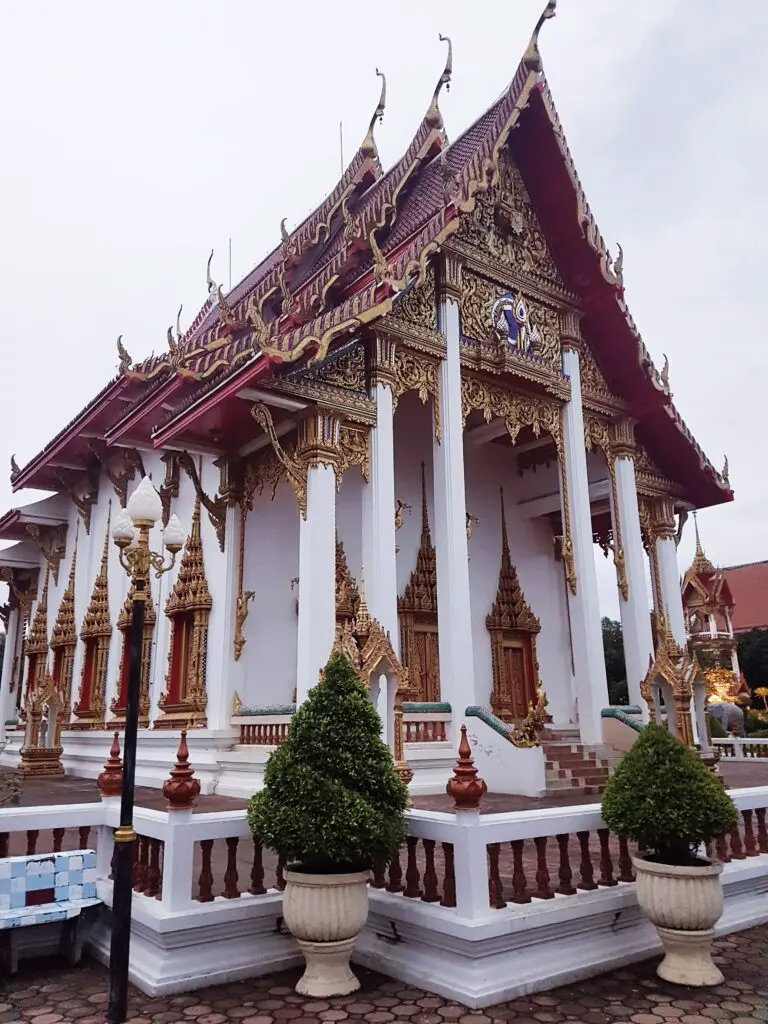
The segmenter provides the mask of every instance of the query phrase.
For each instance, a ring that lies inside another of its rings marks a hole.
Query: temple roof
[[[519,170],[566,288],[578,297],[582,310],[582,332],[610,387],[627,403],[639,440],[668,477],[682,483],[689,503],[702,507],[733,499],[728,479],[708,461],[673,404],[664,373],[658,372],[626,306],[620,260],[612,262],[583,192],[542,68],[537,39],[543,22],[554,14],[555,0],[549,1],[507,89],[452,145],[448,145],[439,108],[439,94],[451,79],[452,46],[430,103],[404,155],[383,175],[372,132],[384,108],[386,83],[363,142],[332,192],[290,233],[282,222],[280,243],[227,296],[212,279],[209,259],[206,300],[186,332],[168,330],[168,351],[135,364],[119,342],[120,374],[31,463],[11,476],[14,489],[26,486],[62,489],[52,456],[66,447],[69,465],[86,454],[78,439],[86,423],[110,444],[145,443],[160,447],[205,411],[216,408],[244,385],[284,363],[317,362],[355,331],[389,313],[406,290],[424,280],[430,260],[455,234],[464,216],[473,212],[478,195],[495,185],[502,153],[509,152]]]
[[[723,568],[723,572],[732,594],[733,602],[732,624],[735,633],[757,628],[768,629],[768,560]]]

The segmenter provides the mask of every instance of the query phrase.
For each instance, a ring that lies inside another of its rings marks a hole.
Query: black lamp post
[[[113,531],[113,539],[119,550],[120,561],[132,580],[132,614],[129,638],[129,660],[124,744],[123,780],[119,826],[114,833],[115,853],[113,864],[113,893],[109,971],[108,1024],[123,1024],[127,1019],[127,1010],[134,852],[136,839],[133,822],[136,758],[145,610],[150,573],[153,569],[158,578],[171,569],[184,541],[183,531],[177,516],[171,515],[162,539],[172,558],[167,566],[162,555],[149,550],[149,532],[162,515],[162,503],[149,478],[145,477],[131,496],[126,509],[118,515]]]

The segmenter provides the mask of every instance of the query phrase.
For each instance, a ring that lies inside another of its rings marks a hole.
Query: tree
[[[768,686],[768,630],[756,628],[742,634],[738,638],[737,652],[740,667],[752,692],[756,689]],[[762,706],[762,701],[757,701],[754,706]]]
[[[627,705],[629,701],[621,623],[604,616],[601,621],[604,653],[610,705]]]

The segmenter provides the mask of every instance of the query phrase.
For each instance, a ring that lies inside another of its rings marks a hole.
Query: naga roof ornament
[[[374,137],[374,130],[377,120],[380,124],[384,116],[386,101],[386,78],[383,72],[376,68],[376,75],[382,79],[381,94],[376,108],[371,118],[367,133],[360,148],[361,153],[371,158],[377,158],[377,149]]]
[[[431,102],[424,120],[430,127],[443,128],[443,120],[439,108],[439,95],[443,86],[449,91],[452,72],[452,43],[449,37],[439,34],[439,41],[448,43],[448,50],[446,62],[444,69],[436,85]]]
[[[530,70],[541,72],[543,67],[539,50],[538,43],[539,34],[545,21],[556,16],[556,0],[548,0],[545,8],[539,18],[537,22],[523,58],[523,64]]]

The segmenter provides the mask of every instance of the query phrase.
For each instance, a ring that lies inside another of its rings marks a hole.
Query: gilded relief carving
[[[392,318],[401,320],[432,331],[437,331],[436,291],[434,267],[430,264],[426,271],[423,282],[419,285],[418,283],[411,287],[393,307]]]
[[[627,404],[611,390],[588,345],[584,344],[580,349],[579,361],[580,367],[581,388],[584,403],[588,405],[595,405],[599,408],[624,409]]]
[[[460,303],[462,334],[481,342],[492,342],[497,345],[509,345],[506,337],[500,339],[492,322],[492,306],[506,292],[505,288],[465,269],[462,278],[462,287]],[[522,290],[518,290],[516,297],[522,300],[528,321],[537,332],[539,339],[537,357],[559,367],[561,358],[558,315],[557,310],[538,301]]]

